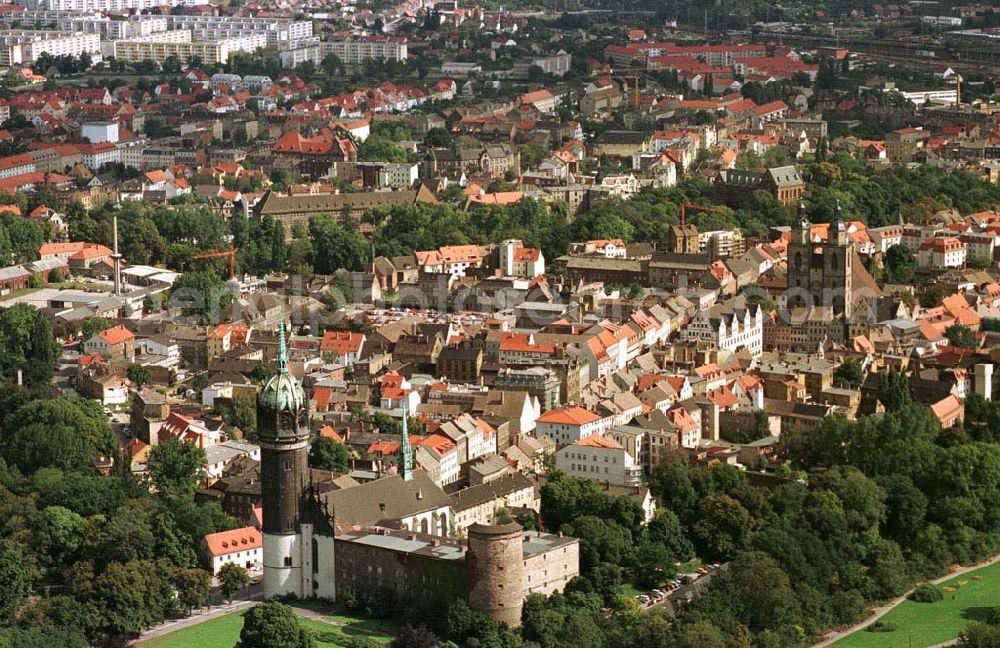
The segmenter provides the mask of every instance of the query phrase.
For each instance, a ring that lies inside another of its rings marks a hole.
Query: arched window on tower
[[[313,573],[318,573],[319,569],[319,552],[317,539],[313,537],[312,542],[312,569]]]

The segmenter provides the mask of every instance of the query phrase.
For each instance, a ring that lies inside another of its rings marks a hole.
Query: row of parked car
[[[654,589],[649,592],[637,595],[636,599],[640,606],[644,608],[660,603],[669,598],[677,590],[683,586],[692,583],[696,580],[720,567],[720,563],[713,563],[708,565],[704,565],[694,572],[681,575],[663,586],[664,587]]]

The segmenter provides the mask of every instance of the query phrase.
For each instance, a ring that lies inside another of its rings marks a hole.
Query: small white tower
[[[974,365],[974,391],[986,401],[992,401],[992,376],[994,368],[992,364],[984,363]]]

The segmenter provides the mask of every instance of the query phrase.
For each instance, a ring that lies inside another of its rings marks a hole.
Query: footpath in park
[[[874,609],[871,615],[861,622],[845,629],[831,632],[826,634],[821,641],[812,645],[812,648],[824,648],[855,632],[862,631],[868,626],[884,616],[906,600],[916,588],[916,586],[895,599]],[[994,564],[1000,561],[1000,553],[987,560],[975,565],[960,568],[945,575],[929,582],[939,584],[968,573]],[[950,645],[955,642],[947,642],[939,645]]]
[[[138,638],[129,643],[130,646],[140,645],[144,642],[227,614],[248,609],[262,600],[262,594],[259,587],[245,598],[235,600],[231,603],[226,603],[197,610],[187,617],[165,621],[142,632]]]

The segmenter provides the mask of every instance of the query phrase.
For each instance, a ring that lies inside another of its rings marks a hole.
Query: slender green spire
[[[411,481],[413,476],[413,455],[408,433],[408,399],[405,394],[402,400],[402,409],[401,444],[400,448],[402,456],[402,474],[404,481]]]
[[[285,337],[285,325],[283,317],[279,329],[279,335],[277,361],[278,374],[282,374],[287,372],[287,365],[288,361]]]

